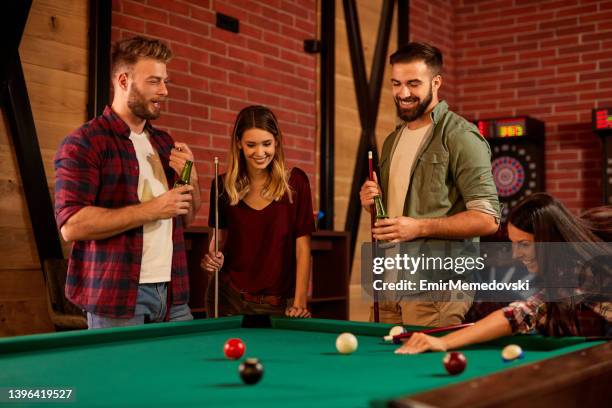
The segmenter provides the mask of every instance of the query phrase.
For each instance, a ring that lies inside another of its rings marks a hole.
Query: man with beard
[[[375,195],[381,194],[390,218],[377,222],[373,231],[375,239],[394,242],[412,241],[434,243],[438,240],[454,240],[477,241],[480,236],[492,234],[497,230],[500,212],[496,188],[492,177],[489,144],[479,135],[476,126],[449,110],[447,103],[437,98],[442,82],[442,54],[437,48],[423,43],[409,43],[391,55],[393,96],[401,123],[385,140],[380,157],[381,186],[377,181],[365,181],[360,192],[361,205],[368,211]],[[448,292],[420,294],[418,301],[398,301],[380,302],[381,320],[387,322],[431,326],[446,326],[460,322],[471,303],[471,294]]]
[[[186,144],[173,141],[169,134],[153,127],[150,122],[160,116],[161,106],[168,94],[166,65],[172,56],[170,49],[160,41],[141,37],[136,37],[115,44],[112,54],[112,79],[114,94],[112,105],[107,107],[102,115],[91,120],[65,138],[55,157],[55,213],[57,225],[64,239],[72,244],[66,283],[66,297],[87,312],[88,328],[97,328],[136,325],[146,321],[189,320],[193,318],[188,306],[189,286],[183,232],[183,227],[191,222],[200,206],[200,194],[197,171],[192,167],[190,184],[170,189],[188,159],[193,162],[193,154]]]

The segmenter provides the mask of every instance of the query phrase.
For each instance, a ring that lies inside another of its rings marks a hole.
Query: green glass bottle
[[[181,172],[180,176],[176,181],[174,185],[174,188],[190,184],[190,177],[193,164],[193,162],[189,160],[187,160]]]
[[[375,197],[374,195],[374,202],[376,214],[376,219],[378,220],[382,219],[386,219],[389,217],[388,216],[385,209],[380,195],[376,195]]]

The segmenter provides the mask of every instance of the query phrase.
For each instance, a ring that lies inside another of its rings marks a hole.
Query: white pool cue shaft
[[[218,176],[218,157],[215,157],[214,160],[215,193],[215,228],[214,235],[215,243],[214,241],[215,257],[216,257],[219,250],[219,216],[218,199],[219,195]],[[215,273],[215,307],[214,314],[215,318],[218,318],[219,292],[219,268],[216,268]]]

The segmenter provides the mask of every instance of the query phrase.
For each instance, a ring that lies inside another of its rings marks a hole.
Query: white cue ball
[[[358,343],[357,339],[353,334],[349,333],[342,333],[337,337],[336,342],[336,348],[339,353],[344,354],[350,354],[356,351],[358,347]]]
[[[403,326],[395,326],[391,328],[389,332],[389,336],[395,336],[406,332]]]
[[[516,345],[507,345],[502,351],[502,359],[505,361],[511,361],[523,357],[523,352],[520,346]]]

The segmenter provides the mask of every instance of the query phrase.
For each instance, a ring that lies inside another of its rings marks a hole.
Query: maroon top
[[[219,181],[220,192],[219,199],[219,228],[227,231],[226,243],[223,250],[225,259],[221,273],[228,274],[234,286],[250,293],[290,297],[294,296],[296,269],[296,253],[295,244],[298,237],[311,234],[315,230],[309,182],[306,173],[295,167],[291,172],[289,182],[292,192],[292,203],[290,203],[287,194],[279,201],[274,201],[262,210],[256,210],[250,207],[242,200],[235,206],[229,205],[228,198],[223,192],[222,174]],[[211,190],[209,221],[209,226],[214,227],[214,196],[215,192],[213,179]]]

